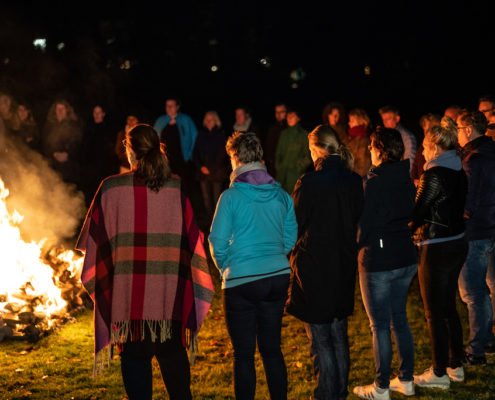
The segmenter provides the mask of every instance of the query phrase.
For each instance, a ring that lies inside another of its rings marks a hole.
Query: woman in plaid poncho
[[[161,148],[158,136],[151,126],[140,124],[126,134],[125,147],[132,168],[129,173],[109,177],[102,182],[86,218],[77,247],[86,252],[82,276],[82,280],[95,304],[95,335],[96,371],[110,359],[112,344],[118,345],[120,350],[123,381],[130,400],[152,398],[152,377],[151,358],[156,355],[170,399],[190,399],[190,373],[186,347],[194,347],[197,333],[209,309],[213,293],[213,286],[205,258],[202,235],[196,226],[189,201],[182,193],[179,179],[171,175],[167,160]]]

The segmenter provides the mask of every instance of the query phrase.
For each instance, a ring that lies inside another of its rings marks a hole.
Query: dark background
[[[142,1],[115,3],[101,1],[29,2],[2,2],[0,17],[0,89],[31,105],[40,123],[44,123],[47,109],[56,97],[64,97],[74,104],[80,116],[87,118],[94,103],[103,102],[123,124],[126,113],[136,113],[142,120],[153,121],[163,110],[163,99],[170,95],[179,96],[183,103],[183,110],[200,123],[204,112],[210,109],[217,109],[226,125],[231,124],[235,106],[247,105],[260,126],[271,122],[274,102],[284,101],[302,110],[304,123],[309,129],[320,121],[322,107],[327,101],[340,100],[347,109],[358,106],[366,109],[377,123],[377,108],[385,104],[398,105],[411,128],[416,129],[419,116],[427,112],[443,113],[445,107],[454,103],[473,109],[480,96],[494,92],[495,74],[493,57],[495,22],[487,2],[435,1],[327,2],[306,1],[295,3],[278,1],[250,2],[199,0],[183,0],[179,2]],[[46,38],[48,47],[43,51],[33,47],[34,38]],[[265,57],[269,58],[269,68],[259,61]],[[365,64],[370,67],[371,75],[364,75]],[[211,72],[211,65],[218,65],[218,72]],[[56,47],[60,42],[65,44],[61,51]]]

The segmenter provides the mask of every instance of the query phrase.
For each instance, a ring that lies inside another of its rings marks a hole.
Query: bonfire
[[[24,217],[15,210],[9,212],[6,201],[10,193],[1,178],[0,181],[0,341],[10,338],[15,339],[20,338],[35,341],[62,323],[71,319],[71,312],[83,306],[84,290],[80,282],[80,276],[83,258],[71,250],[67,250],[60,246],[54,246],[47,248],[45,240],[27,242],[23,240],[20,227]]]

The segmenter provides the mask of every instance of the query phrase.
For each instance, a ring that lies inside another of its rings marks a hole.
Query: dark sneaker
[[[465,353],[465,362],[469,365],[483,365],[487,363],[486,358],[485,356],[476,356],[472,354],[468,353]]]

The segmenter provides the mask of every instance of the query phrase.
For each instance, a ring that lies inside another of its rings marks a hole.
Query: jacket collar
[[[317,159],[314,163],[314,166],[316,171],[325,170],[331,168],[340,167],[344,167],[344,162],[340,157],[339,155],[335,154],[331,154],[325,158],[321,158]]]
[[[483,135],[467,143],[464,147],[462,153],[463,153],[463,157],[465,157],[469,154],[475,151],[480,147],[487,142],[492,140],[490,137]]]

